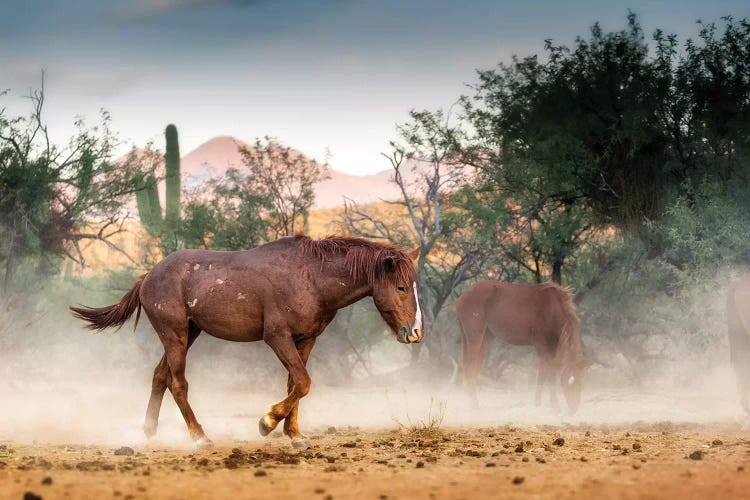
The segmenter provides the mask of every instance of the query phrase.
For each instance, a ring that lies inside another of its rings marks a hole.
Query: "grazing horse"
[[[333,319],[338,310],[371,295],[376,307],[398,341],[406,344],[421,341],[424,335],[423,322],[417,290],[414,252],[408,254],[393,247],[355,238],[333,237],[317,240],[298,235],[281,239],[247,251],[225,252],[197,250],[183,250],[172,253],[139,279],[130,291],[116,304],[101,308],[71,307],[73,315],[88,322],[88,328],[95,330],[122,326],[137,309],[136,324],[142,307],[163,345],[165,353],[155,370],[144,427],[145,434],[151,438],[156,432],[160,408],[165,390],[169,388],[185,420],[191,436],[199,447],[212,447],[188,402],[185,369],[187,351],[202,331],[221,339],[243,342],[262,340],[268,344],[288,371],[287,397],[272,406],[259,422],[260,434],[267,435],[283,420],[285,433],[296,447],[307,446],[306,438],[299,430],[297,419],[299,400],[309,392],[311,380],[305,366],[316,339]]]
[[[570,294],[567,290],[554,283],[534,285],[515,284],[489,280],[485,280],[473,285],[456,300],[455,309],[461,326],[463,353],[462,367],[463,381],[476,406],[476,380],[483,362],[487,355],[491,338],[497,337],[512,345],[533,345],[537,352],[539,360],[535,402],[539,406],[544,383],[551,382],[551,403],[558,409],[555,381],[557,377],[572,414],[579,406],[583,371],[587,364],[583,355],[579,331],[579,324]],[[493,336],[488,338],[486,332]]]
[[[741,404],[744,410],[750,415],[750,406],[748,400],[748,392],[750,388],[750,316],[750,273],[747,273],[731,285],[727,299],[727,317],[730,354],[730,360],[736,374],[737,386]]]

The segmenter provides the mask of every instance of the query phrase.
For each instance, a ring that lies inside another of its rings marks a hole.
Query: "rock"
[[[425,464],[423,461],[418,461],[416,464],[416,468],[424,468]]]
[[[134,450],[132,448],[125,446],[124,446],[114,451],[114,455],[119,456],[131,456],[135,454]]]
[[[267,476],[267,472],[264,470],[258,470],[254,472],[254,476],[256,477],[260,477]]]
[[[484,465],[487,467],[496,467],[496,464],[493,462],[489,462]]]
[[[53,484],[53,480],[50,476],[46,476],[41,482],[41,484],[45,485],[49,485]]]
[[[525,477],[523,476],[516,476],[512,479],[512,483],[515,485],[519,485],[521,484],[525,481]]]
[[[719,439],[716,439],[711,442],[712,446],[719,446],[723,445],[723,441]]]
[[[24,494],[24,500],[42,500],[41,496],[29,491]]]
[[[700,450],[696,450],[689,455],[690,460],[702,460],[704,456],[704,452]]]
[[[547,462],[546,461],[544,458],[540,457],[536,457],[536,462],[543,464]]]
[[[515,452],[518,453],[522,453],[524,452],[524,448],[522,444],[520,444],[515,448]]]
[[[348,443],[343,443],[342,446],[346,448],[353,448],[357,446],[356,442],[346,442]]]
[[[332,426],[330,426],[329,428],[328,426],[326,433],[329,434],[336,434],[337,432],[337,431],[336,427]]]
[[[553,442],[554,445],[558,446],[562,446],[566,443],[565,442],[564,438],[560,437],[557,437]]]
[[[633,450],[641,450],[641,444],[636,442],[635,444],[634,442],[632,446]]]

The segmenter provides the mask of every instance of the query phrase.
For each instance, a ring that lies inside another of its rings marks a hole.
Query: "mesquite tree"
[[[4,108],[0,108],[0,264],[3,270],[2,290],[6,293],[26,287],[26,283],[16,282],[17,270],[25,265],[43,273],[57,272],[57,257],[66,256],[85,266],[85,261],[79,242],[85,240],[96,240],[124,254],[112,241],[111,237],[123,231],[122,223],[129,215],[121,209],[127,197],[136,190],[131,179],[138,173],[136,166],[112,162],[112,153],[117,141],[110,131],[110,116],[103,111],[98,125],[89,128],[80,118],[76,123],[76,134],[64,145],[55,145],[44,119],[45,96],[43,82],[40,89],[32,91],[28,97],[32,109],[28,116],[8,116]]]
[[[266,136],[265,140],[257,139],[251,147],[240,146],[239,150],[243,158],[243,162],[250,172],[246,179],[248,188],[258,195],[270,199],[270,209],[267,215],[269,226],[275,238],[293,235],[297,232],[306,230],[308,213],[314,202],[314,185],[330,177],[327,166],[309,158]]]
[[[432,333],[425,341],[429,348],[439,353],[445,353],[452,341],[442,330],[448,329],[452,323],[447,322],[438,327],[437,318],[460,284],[477,276],[485,257],[476,245],[471,233],[464,225],[456,208],[451,205],[451,193],[461,185],[465,172],[457,154],[462,132],[448,123],[448,118],[443,112],[411,111],[411,122],[398,127],[399,139],[391,142],[391,152],[385,155],[393,170],[393,182],[399,187],[399,199],[381,201],[392,210],[384,210],[376,204],[364,206],[348,200],[340,222],[345,231],[364,237],[385,240],[393,244],[405,247],[418,243],[420,255],[417,267],[425,320]]]

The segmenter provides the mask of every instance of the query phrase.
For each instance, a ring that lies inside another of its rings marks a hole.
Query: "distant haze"
[[[354,175],[330,169],[331,178],[315,185],[315,206],[319,208],[332,208],[342,206],[345,198],[360,203],[367,203],[382,200],[393,200],[399,197],[398,187],[392,181],[393,171],[389,169],[370,175]],[[228,168],[243,169],[242,158],[238,150],[239,146],[251,147],[248,143],[233,137],[223,136],[212,138],[184,156],[181,163],[183,182],[199,181],[224,174]]]

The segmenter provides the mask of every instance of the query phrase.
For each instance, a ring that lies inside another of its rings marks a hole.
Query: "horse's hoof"
[[[293,438],[291,442],[292,447],[296,449],[310,448],[311,444],[309,440],[305,437],[299,437],[297,438]]]
[[[209,450],[214,448],[214,445],[212,441],[208,438],[204,436],[200,438],[195,442],[195,444],[197,449],[200,450]]]
[[[259,431],[262,436],[266,436],[272,432],[276,427],[278,423],[268,414],[265,414],[259,421]]]
[[[151,439],[155,436],[157,431],[157,427],[154,425],[145,424],[143,428],[144,433],[147,439]]]

